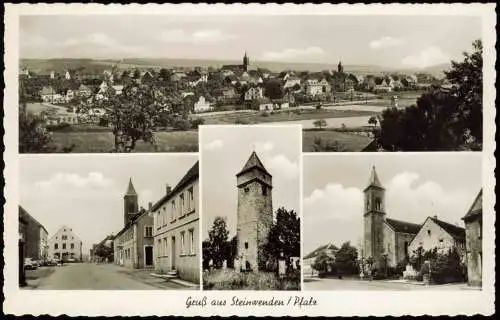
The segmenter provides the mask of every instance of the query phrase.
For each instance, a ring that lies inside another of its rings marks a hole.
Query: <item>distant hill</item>
[[[91,72],[102,73],[105,69],[109,68],[120,59],[69,59],[61,58],[59,59],[20,59],[20,67],[27,68],[35,72],[47,73],[53,70],[61,72],[67,69],[77,69],[82,68]],[[174,59],[168,58],[136,58],[132,59],[122,59],[119,68],[151,68],[156,69],[163,68],[184,67],[188,68],[199,67],[208,67],[219,68],[227,64],[237,64],[241,61],[221,60]],[[344,71],[357,74],[405,73],[425,72],[439,77],[443,77],[443,70],[449,69],[450,64],[443,64],[421,69],[409,69],[385,68],[380,66],[370,65],[344,65]],[[250,66],[254,68],[264,68],[276,72],[287,70],[306,71],[317,72],[325,70],[336,70],[338,64],[281,62],[259,61],[251,61]]]

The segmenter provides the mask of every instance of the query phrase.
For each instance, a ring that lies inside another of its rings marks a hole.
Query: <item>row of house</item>
[[[138,202],[139,198],[131,178],[123,199],[124,205],[124,226],[116,235],[106,237],[107,245],[113,247],[114,263],[124,267],[138,269],[146,268],[154,269],[156,273],[172,278],[177,278],[199,284],[200,278],[200,250],[198,242],[199,228],[199,167],[197,161],[173,188],[167,184],[165,190],[165,195],[155,203],[150,203],[147,209],[139,207]]]

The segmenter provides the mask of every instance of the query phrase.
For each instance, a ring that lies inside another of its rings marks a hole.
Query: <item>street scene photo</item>
[[[198,157],[193,154],[178,155],[138,155],[131,157],[112,155],[101,156],[97,159],[88,155],[76,155],[71,157],[27,155],[20,158],[19,253],[19,285],[22,289],[53,290],[197,290],[200,286],[199,203],[198,194]]]
[[[303,216],[304,220],[303,273],[305,290],[458,290],[462,289],[481,290],[482,282],[482,197],[481,153],[451,153],[447,154],[423,153],[421,154],[332,156],[328,155],[312,155],[304,156]]]
[[[203,290],[301,290],[300,258],[300,151],[301,130],[300,126],[203,126],[200,132],[200,141],[202,176],[202,217]]]
[[[307,152],[408,151],[435,151],[482,150],[482,65],[481,18],[473,16],[338,15],[333,18],[327,15],[251,15],[54,15],[24,15],[19,19],[19,153],[198,152],[198,126],[214,124],[250,124],[267,123],[300,124],[303,129],[303,150]]]

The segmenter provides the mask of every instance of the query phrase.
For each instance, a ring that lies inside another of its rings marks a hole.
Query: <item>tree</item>
[[[319,120],[315,120],[313,123],[314,126],[320,129],[322,129],[322,128],[327,126],[327,123],[325,119],[317,119]]]
[[[368,121],[368,124],[370,124],[374,126],[375,128],[377,125],[378,121],[376,116],[371,116]]]
[[[321,251],[315,259],[312,265],[312,268],[316,270],[321,274],[327,273],[336,271],[334,269],[335,260],[333,256],[328,255],[325,251]]]
[[[464,60],[461,62],[452,61],[452,66],[450,70],[445,72],[446,77],[451,83],[456,85],[451,91],[451,95],[457,98],[458,103],[456,112],[457,118],[456,130],[466,142],[471,144],[476,143],[482,146],[482,117],[483,75],[482,71],[483,63],[482,55],[483,51],[482,40],[476,40],[472,43],[473,53],[463,52]]]
[[[216,217],[213,223],[212,228],[209,232],[209,236],[208,243],[210,248],[211,258],[213,262],[216,267],[221,267],[227,253],[227,249],[226,249],[229,232],[227,229],[226,219],[222,217]]]
[[[105,260],[107,259],[110,263],[111,261],[112,263],[114,254],[113,249],[112,247],[104,245],[105,244],[98,244],[95,249],[95,255]]]
[[[267,240],[262,249],[264,256],[268,257],[267,261],[276,261],[281,258],[285,259],[288,271],[291,265],[291,257],[300,257],[300,219],[295,211],[291,210],[289,211],[282,207],[276,211],[276,220],[271,227],[268,236]],[[262,268],[265,266],[259,266]]]
[[[338,141],[336,140],[330,142],[325,139],[325,140],[320,137],[314,137],[313,144],[312,146],[313,152],[341,152],[346,150],[345,146]]]
[[[42,116],[34,116],[27,111],[25,86],[21,83],[19,87],[19,98],[20,102],[19,115],[19,153],[41,153],[50,152],[54,149],[51,145],[52,141],[52,134],[46,130]]]
[[[283,87],[280,81],[276,79],[271,79],[264,84],[264,95],[274,102],[274,100],[282,98],[284,94]]]
[[[109,89],[106,93],[104,99],[99,102],[98,106],[104,108],[115,138],[115,152],[129,152],[133,151],[136,145],[137,141],[141,140],[148,143],[154,144],[154,130],[157,126],[160,113],[166,108],[169,103],[167,96],[161,92],[158,88],[152,85],[146,85],[128,84],[123,89],[122,94],[118,95],[113,90]],[[107,86],[111,89],[111,83]]]
[[[351,246],[349,241],[344,243],[337,252],[335,256],[335,266],[338,272],[342,274],[358,274],[357,259],[357,250],[355,247]]]
[[[384,110],[379,121],[380,129],[376,136],[377,141],[385,150],[394,151],[432,151],[455,150],[482,150],[482,46],[480,40],[473,43],[474,50],[472,54],[464,53],[464,62],[459,63],[452,61],[452,69],[446,73],[446,78],[456,86],[449,92],[439,88],[434,88],[424,94],[417,100],[417,104],[402,110],[391,108]]]

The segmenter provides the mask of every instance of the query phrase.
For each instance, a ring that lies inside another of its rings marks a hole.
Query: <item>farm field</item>
[[[203,117],[206,125],[215,124],[251,124],[262,123],[283,122],[307,120],[312,120],[330,118],[340,118],[362,116],[373,115],[373,112],[368,111],[354,110],[317,110],[314,109],[310,110],[302,110],[299,114],[292,110],[288,111],[283,111],[271,113],[257,112],[238,113],[217,115]]]
[[[62,152],[63,148],[68,148],[73,145],[71,153],[107,153],[112,152],[114,145],[114,135],[110,132],[53,132],[53,145],[57,148],[57,152]],[[151,144],[138,141],[134,152],[198,152],[198,131],[194,130],[190,131],[160,132],[155,133],[156,147]]]
[[[303,152],[327,152],[332,151],[355,152],[361,151],[370,145],[373,141],[373,139],[369,137],[347,132],[341,132],[330,130],[303,130],[303,149],[302,147]],[[314,150],[315,140],[319,137],[324,145],[329,145],[336,144],[340,150]]]

